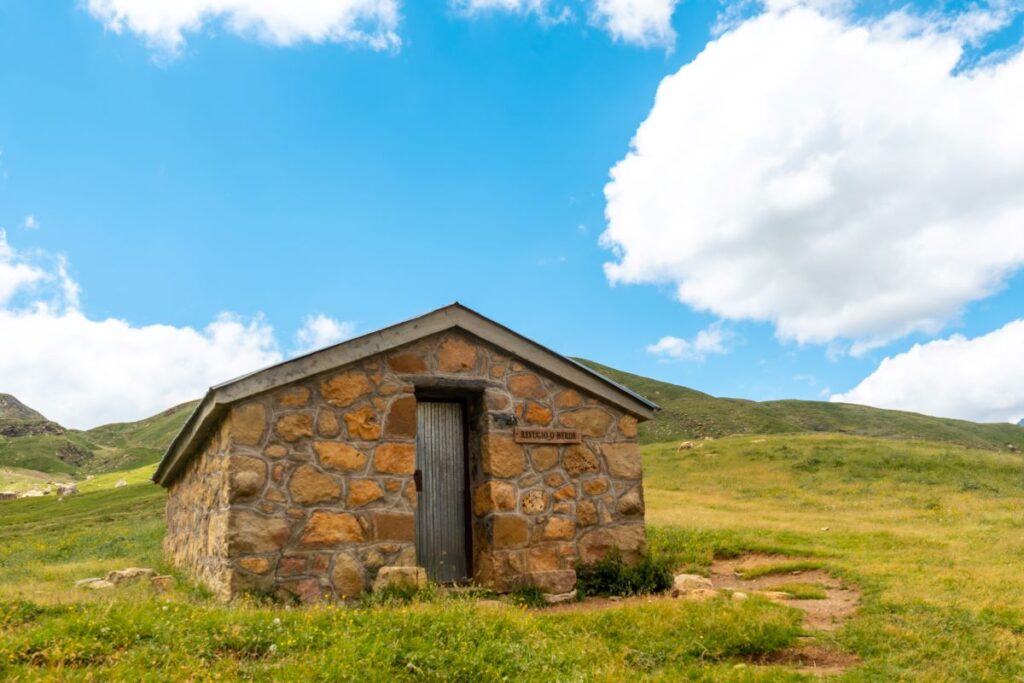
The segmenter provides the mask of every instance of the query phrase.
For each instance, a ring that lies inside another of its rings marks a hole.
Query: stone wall
[[[211,443],[171,487],[168,509],[168,548],[177,565],[189,568],[223,595],[249,590],[291,593],[306,602],[328,597],[350,598],[369,587],[379,567],[415,565],[415,483],[416,391],[456,390],[469,397],[470,467],[474,580],[502,591],[527,582],[557,594],[574,587],[576,560],[593,561],[615,545],[628,560],[638,557],[644,546],[643,497],[635,418],[528,367],[468,335],[451,331],[235,405]],[[510,415],[522,425],[559,426],[581,430],[583,443],[560,446],[526,446],[514,443]],[[186,512],[192,506],[209,504],[205,512]],[[196,541],[180,540],[198,533]]]

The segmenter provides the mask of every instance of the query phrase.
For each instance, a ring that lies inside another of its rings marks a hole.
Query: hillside
[[[75,476],[133,468],[157,462],[168,444],[194,408],[196,402],[190,402],[169,409],[157,415],[135,422],[110,424],[83,431],[65,429],[56,424],[58,431],[25,431],[18,435],[0,435],[0,467],[7,468],[7,478],[11,483],[24,479],[27,486],[35,479],[23,471]],[[24,423],[56,425],[35,412],[28,409],[38,417],[21,418]],[[12,397],[0,395],[10,399],[9,405],[25,406]]]
[[[8,436],[12,437],[45,434],[62,434],[66,430],[58,424],[47,420],[42,414],[27,406],[10,394],[0,393],[0,436]]]
[[[896,439],[948,442],[978,448],[1008,450],[1008,446],[1024,451],[1024,428],[1007,423],[981,424],[960,420],[931,417],[915,413],[880,409],[857,405],[814,401],[784,400],[760,402],[740,399],[719,398],[688,388],[624,372],[584,359],[576,360],[656,402],[663,407],[658,417],[640,428],[641,442],[648,443],[747,434],[771,434],[813,432],[829,432]]]

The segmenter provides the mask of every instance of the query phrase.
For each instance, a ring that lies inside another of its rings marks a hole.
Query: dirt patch
[[[751,663],[762,665],[778,665],[794,668],[802,672],[820,676],[834,675],[842,673],[859,663],[858,657],[850,653],[828,647],[819,643],[808,643],[771,654],[767,657],[757,659]]]
[[[740,578],[744,570],[760,567],[805,561],[809,558],[763,555],[749,555],[738,558],[718,560],[711,565],[709,578],[714,588],[745,592],[776,591],[779,587],[796,582],[818,584],[826,591],[825,599],[800,600],[779,598],[779,602],[798,608],[804,612],[803,624],[806,629],[831,632],[841,627],[856,611],[862,594],[855,587],[849,586],[820,569],[792,571],[781,574],[771,574],[750,579]]]

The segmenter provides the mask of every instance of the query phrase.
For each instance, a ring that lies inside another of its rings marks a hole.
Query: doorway
[[[466,413],[464,402],[423,400],[417,402],[416,471],[417,500],[416,531],[417,563],[425,569],[430,580],[440,583],[456,583],[466,581],[469,573],[468,512],[468,485]]]

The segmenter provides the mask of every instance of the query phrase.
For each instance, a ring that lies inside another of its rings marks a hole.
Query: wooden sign
[[[514,431],[514,439],[515,443],[532,444],[569,444],[581,442],[580,430],[574,429],[567,429],[561,428],[557,429],[529,427],[517,427]]]

